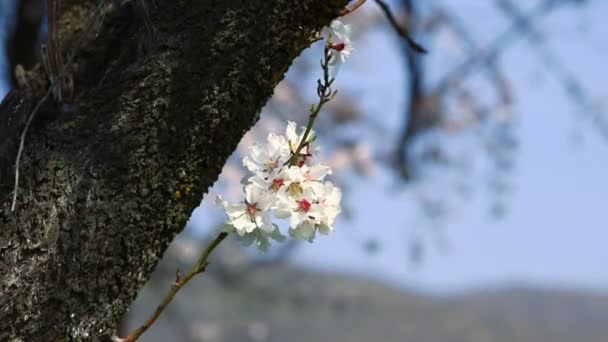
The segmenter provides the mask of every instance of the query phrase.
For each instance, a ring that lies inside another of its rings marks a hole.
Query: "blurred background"
[[[188,285],[141,341],[337,341],[468,341],[472,342],[517,341],[608,341],[608,212],[606,208],[608,189],[608,90],[606,62],[608,55],[608,0],[410,0],[370,1],[343,19],[353,27],[354,54],[341,70],[335,85],[340,94],[324,108],[317,125],[326,163],[335,168],[331,179],[344,189],[343,212],[333,235],[318,237],[314,244],[291,242],[277,246],[265,254],[230,241],[218,249],[207,272]],[[282,132],[288,120],[306,123],[308,106],[314,101],[323,43],[316,43],[296,60],[261,114],[260,122],[245,136],[216,183],[169,250],[123,322],[124,332],[138,325],[149,315],[172,283],[177,269],[187,270],[223,220],[223,212],[212,204],[217,193],[238,200],[244,169],[239,161],[254,141],[264,138],[269,131]],[[0,99],[14,84],[13,70],[18,63],[28,68],[37,63],[38,47],[44,39],[44,0],[0,0]],[[409,27],[413,38],[429,51],[426,55],[412,51],[389,22],[379,3],[388,6],[401,27]]]

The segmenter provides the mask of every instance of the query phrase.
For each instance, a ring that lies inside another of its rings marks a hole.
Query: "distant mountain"
[[[212,274],[203,274],[186,288],[155,327],[144,336],[143,342],[176,341],[235,342],[257,341],[282,342],[503,342],[608,342],[608,294],[589,293],[572,291],[518,288],[476,292],[462,295],[436,297],[407,292],[374,282],[353,277],[308,271],[285,266],[266,268],[262,268],[243,276],[221,282]],[[130,325],[141,322],[155,307],[166,287],[161,290],[147,287],[133,308]]]

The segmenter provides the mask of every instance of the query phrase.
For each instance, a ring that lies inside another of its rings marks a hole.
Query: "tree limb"
[[[208,187],[212,185],[243,134],[256,121],[258,114],[294,58],[314,40],[316,32],[330,21],[346,4],[345,0],[310,0],[194,1],[160,1],[155,8],[149,8],[151,21],[157,31],[155,45],[145,51],[145,28],[133,24],[130,15],[120,9],[106,16],[101,32],[90,39],[78,50],[73,64],[76,111],[60,111],[54,107],[43,108],[30,128],[21,161],[19,208],[10,213],[12,181],[5,176],[6,160],[14,160],[16,143],[25,123],[23,116],[41,96],[43,87],[34,87],[32,96],[17,90],[0,107],[0,268],[0,340],[45,341],[110,340],[118,321],[143,285],[171,240],[181,230]],[[64,1],[58,34],[64,46],[71,46],[87,17],[97,5],[96,1]],[[34,85],[47,82],[38,67],[30,73]]]

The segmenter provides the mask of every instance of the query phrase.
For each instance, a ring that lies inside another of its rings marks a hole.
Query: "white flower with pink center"
[[[326,182],[320,187],[316,187],[315,194],[316,195],[315,204],[323,214],[319,226],[319,232],[326,235],[333,231],[333,225],[337,216],[341,211],[340,206],[342,195],[341,190],[335,186],[330,182]]]
[[[318,147],[313,144],[314,138],[308,140],[294,166],[289,163],[290,159],[297,149],[305,132],[297,133],[296,123],[289,122],[284,135],[270,134],[264,144],[257,144],[251,148],[250,154],[243,159],[243,164],[254,174],[246,181],[244,201],[230,204],[219,196],[216,202],[223,207],[227,217],[225,231],[235,232],[239,239],[246,244],[254,244],[261,249],[268,248],[270,240],[283,241],[284,237],[276,224],[271,222],[271,214],[280,219],[287,219],[289,223],[289,233],[293,238],[312,241],[317,231],[323,234],[327,234],[333,231],[333,223],[340,210],[341,192],[332,184],[323,180],[331,173],[331,168],[316,162],[318,151]]]
[[[350,25],[344,25],[340,20],[335,20],[331,23],[329,36],[327,40],[327,46],[329,57],[328,63],[335,68],[332,72],[334,78],[337,73],[341,65],[345,63],[347,58],[349,58],[353,50],[352,44],[350,39],[351,31]]]
[[[236,203],[229,203],[220,196],[218,196],[216,202],[223,207],[228,217],[227,224],[232,226],[239,236],[243,236],[256,230],[261,230],[267,232],[272,232],[276,227],[270,222],[268,212],[272,204],[273,198],[269,196],[267,192],[253,184],[245,186],[245,193],[246,197],[244,201]]]
[[[300,151],[299,156],[296,163],[297,166],[307,165],[311,165],[316,161],[313,159],[319,155],[319,146],[315,143],[316,137],[314,131],[311,131],[308,136],[306,142],[304,146]],[[303,138],[305,130],[303,128],[300,133],[297,133],[297,126],[295,122],[289,121],[285,133],[285,137],[289,145],[289,149],[291,154],[295,154],[295,153],[301,142]]]
[[[326,235],[333,231],[333,225],[337,216],[340,213],[341,191],[330,182],[321,183],[315,182],[306,188],[302,197],[292,201],[289,205],[291,209],[292,213],[290,217],[290,235],[296,238],[311,241],[314,239],[316,231]]]
[[[273,133],[269,133],[266,144],[256,144],[251,147],[250,154],[243,158],[243,165],[254,174],[264,176],[273,175],[280,171],[291,155],[287,142],[284,136],[277,135]]]

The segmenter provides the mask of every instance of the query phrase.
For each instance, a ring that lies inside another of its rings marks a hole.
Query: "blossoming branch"
[[[288,122],[284,134],[278,135],[270,132],[265,142],[256,144],[250,148],[250,153],[243,158],[243,164],[251,173],[244,186],[244,199],[238,202],[231,203],[218,196],[215,202],[225,210],[227,219],[223,229],[205,250],[191,270],[183,277],[178,273],[171,289],[151,316],[139,327],[124,338],[115,337],[114,342],[134,342],[151,327],[179,290],[197,274],[204,272],[208,258],[218,245],[230,234],[234,235],[245,244],[254,244],[262,250],[267,250],[271,240],[279,242],[287,239],[272,218],[288,220],[288,234],[293,238],[313,242],[317,232],[326,235],[333,231],[336,218],[340,212],[341,190],[324,178],[332,172],[329,167],[319,162],[319,148],[313,128],[315,121],[323,106],[335,97],[337,92],[331,87],[339,70],[353,50],[350,38],[350,27],[338,21],[332,21],[328,35],[325,41],[324,54],[321,63],[323,74],[317,85],[318,103],[311,106],[308,123],[304,129],[299,129],[294,122]]]
[[[323,105],[331,100],[337,93],[331,87],[341,66],[353,51],[350,39],[350,26],[334,20],[330,27],[330,32],[325,42],[324,56],[321,62],[323,77],[318,80],[317,92],[319,102],[311,107],[308,123],[305,129],[298,132],[295,122],[288,122],[284,135],[269,134],[265,142],[252,145],[249,155],[243,157],[243,164],[251,173],[244,186],[244,200],[231,204],[218,195],[216,201],[225,211],[227,220],[223,230],[228,233],[234,233],[246,245],[255,244],[260,250],[267,250],[271,240],[282,242],[286,238],[277,224],[272,221],[272,217],[289,220],[289,235],[294,238],[313,242],[317,232],[326,235],[333,231],[333,225],[340,211],[341,190],[324,178],[331,173],[331,169],[319,162],[319,149],[312,127]]]

